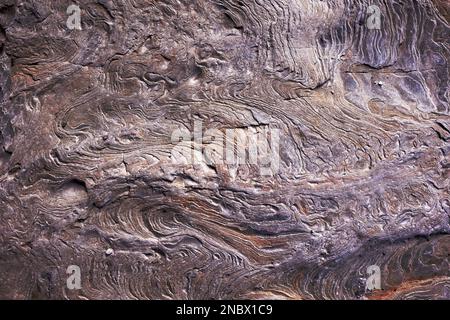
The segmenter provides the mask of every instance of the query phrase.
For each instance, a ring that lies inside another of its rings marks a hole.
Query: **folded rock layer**
[[[450,6],[447,0],[134,0],[30,1],[0,0],[0,298],[15,299],[450,299],[450,109],[449,104]],[[244,162],[224,161],[222,151],[234,153],[239,141],[243,142]],[[253,150],[260,151],[262,134],[268,157],[250,161]],[[215,161],[204,161],[205,150],[217,150]]]

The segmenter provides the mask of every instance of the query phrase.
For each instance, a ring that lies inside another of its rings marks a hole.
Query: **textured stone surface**
[[[116,0],[80,1],[82,30],[70,30],[66,23],[70,1],[30,0],[0,0],[0,276],[0,297],[19,299],[101,299],[112,298],[135,299],[272,299],[450,299],[450,209],[449,4],[447,0],[357,1],[341,0]],[[182,165],[171,160],[173,131],[182,128],[192,131],[195,120],[202,120],[204,129],[280,129],[279,166],[271,175],[261,175],[256,165]],[[380,266],[382,290],[366,291],[367,266]],[[66,286],[68,265],[80,266],[82,289],[70,291]],[[377,5],[381,10],[381,29],[367,28],[368,5]]]

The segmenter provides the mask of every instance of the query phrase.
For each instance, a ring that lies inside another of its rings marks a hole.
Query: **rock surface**
[[[450,299],[450,118],[449,95],[450,6],[447,0],[160,0],[0,1],[0,298],[26,299]],[[202,131],[216,129],[223,133],[230,128],[245,135],[269,131],[266,142],[272,152],[269,174],[261,172],[261,163],[175,162],[174,146],[179,142],[184,151],[201,152],[205,144],[222,146],[218,141],[204,136],[199,141],[174,141],[174,131],[194,132],[195,123],[202,123]],[[69,266],[80,266],[81,288],[67,287]],[[368,288],[368,267],[379,266],[381,287]],[[68,6],[80,6],[80,29],[70,28]],[[275,130],[280,133],[278,147],[269,139]]]

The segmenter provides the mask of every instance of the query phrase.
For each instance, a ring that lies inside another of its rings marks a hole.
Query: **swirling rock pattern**
[[[450,117],[449,96],[450,4],[445,0],[85,0],[76,1],[0,0],[0,187],[0,298],[21,299],[450,299]],[[171,160],[173,147],[172,134],[177,129],[193,130],[194,121],[202,121],[204,129],[239,129],[245,132],[274,128],[279,130],[279,167],[269,175],[260,175],[257,165],[182,165]],[[81,289],[71,290],[66,285],[68,265],[80,266]],[[80,6],[81,30],[67,28],[67,8],[73,4]],[[381,288],[367,289],[367,268],[373,264],[380,269]],[[380,28],[369,28],[369,5],[379,8]]]

